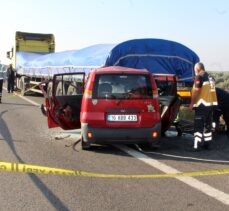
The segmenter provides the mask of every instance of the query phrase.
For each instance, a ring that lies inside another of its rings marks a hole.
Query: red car
[[[65,129],[82,128],[81,137],[82,149],[89,149],[93,143],[103,144],[112,143],[147,143],[151,146],[157,144],[160,138],[161,132],[167,130],[172,123],[175,115],[179,108],[178,104],[179,100],[176,94],[175,77],[163,75],[154,75],[146,70],[112,66],[93,70],[89,75],[85,85],[85,73],[74,73],[58,74],[54,76],[53,83],[52,96],[46,96],[46,106],[48,117],[49,128],[59,126]],[[159,87],[162,89],[162,82],[166,85],[168,90],[163,92]],[[159,85],[156,85],[155,79]],[[158,97],[158,90],[160,94]]]

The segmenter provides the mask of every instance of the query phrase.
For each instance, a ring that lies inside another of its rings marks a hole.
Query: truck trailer
[[[52,80],[54,73],[61,73],[79,71],[84,71],[88,72],[95,68],[97,68],[105,65],[108,66],[114,56],[119,57],[120,61],[117,60],[115,65],[122,66],[122,63],[128,60],[130,61],[124,65],[127,67],[140,68],[145,68],[153,73],[160,73],[173,74],[177,76],[177,92],[182,98],[184,103],[189,103],[191,86],[192,86],[194,73],[193,72],[193,65],[200,60],[197,55],[190,49],[179,43],[167,40],[157,39],[139,39],[126,41],[117,45],[113,44],[100,44],[87,47],[82,49],[59,52],[55,53],[55,39],[53,34],[46,34],[22,32],[17,31],[15,37],[15,45],[10,52],[7,52],[7,57],[12,59],[13,66],[17,71],[16,87],[20,89],[22,94],[27,93],[32,91],[42,93],[38,86],[42,81]],[[47,90],[51,88],[51,83],[46,88]],[[121,57],[125,55],[125,59]]]

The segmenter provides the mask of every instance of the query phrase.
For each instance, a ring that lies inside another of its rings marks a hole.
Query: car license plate
[[[137,120],[137,115],[108,115],[107,117],[108,121],[123,122],[136,122]]]

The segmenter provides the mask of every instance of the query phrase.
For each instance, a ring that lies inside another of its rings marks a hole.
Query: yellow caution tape
[[[23,92],[22,90],[21,93],[22,94],[19,94],[14,91],[13,94],[13,95],[5,97],[3,98],[9,98],[17,96],[23,96],[24,94],[37,87],[44,83],[45,82],[40,82],[40,83],[33,86],[27,89]]]
[[[132,179],[136,178],[140,179],[147,178],[165,178],[184,177],[188,177],[186,176],[192,177],[201,176],[218,175],[229,174],[229,169],[209,170],[205,171],[180,173],[168,174],[153,174],[133,175],[105,174],[74,170],[63,169],[59,168],[48,167],[36,165],[8,162],[0,162],[0,171],[17,172],[27,173],[40,174],[55,174],[73,176],[89,177],[106,178],[115,178]]]

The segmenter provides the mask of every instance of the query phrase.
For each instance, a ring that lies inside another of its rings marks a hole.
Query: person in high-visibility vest
[[[198,149],[200,145],[200,147],[208,148],[212,140],[212,126],[213,110],[214,106],[217,106],[217,99],[216,95],[215,82],[213,78],[206,72],[203,63],[199,62],[200,63],[195,64],[194,71],[195,69],[195,75],[194,84],[192,90],[191,102],[189,108],[190,111],[194,109],[195,113],[194,124],[194,149]]]

